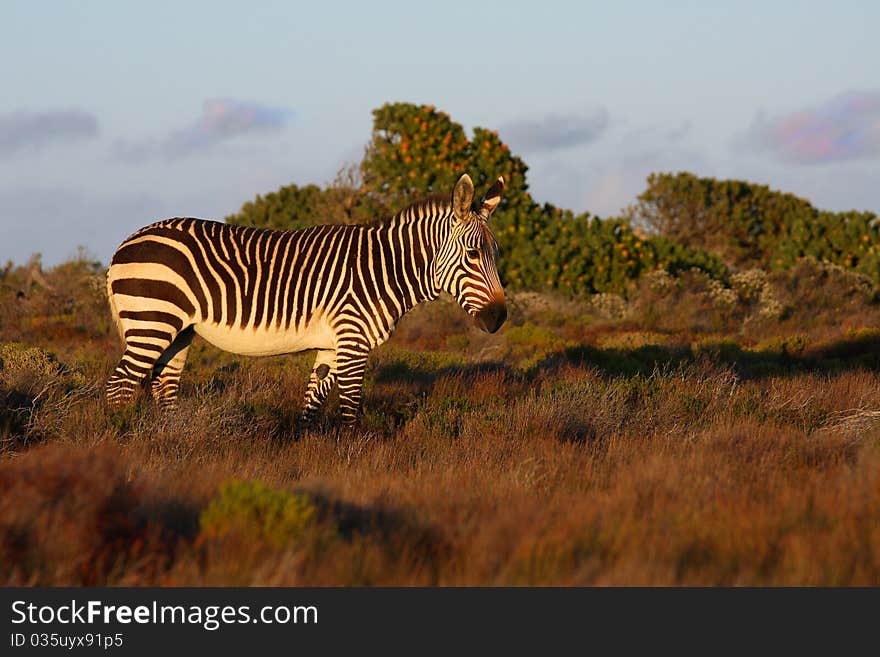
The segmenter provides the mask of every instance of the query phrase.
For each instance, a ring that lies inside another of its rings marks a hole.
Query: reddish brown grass
[[[736,325],[702,334],[686,321],[662,334],[636,313],[617,322],[591,317],[584,308],[547,300],[542,309],[524,307],[496,337],[479,334],[450,303],[417,312],[370,362],[363,425],[353,430],[338,429],[332,407],[314,430],[297,435],[294,427],[309,364],[306,358],[239,359],[196,343],[178,409],[162,416],[148,399],[115,414],[106,408],[99,391],[116,355],[114,337],[95,323],[78,339],[33,320],[42,310],[21,310],[3,336],[56,352],[60,365],[34,372],[7,363],[0,371],[0,581],[11,584],[310,585],[522,585],[880,585],[880,381],[875,334],[848,330],[872,325],[874,301],[858,306],[850,296],[835,325],[813,323],[806,346],[796,353],[763,346]],[[315,511],[312,527],[280,543],[244,529],[226,534],[200,532],[199,518],[226,481],[260,481],[274,489],[307,496]],[[781,317],[766,336],[792,335]],[[446,316],[443,335],[429,329]],[[708,349],[706,339],[729,341]]]

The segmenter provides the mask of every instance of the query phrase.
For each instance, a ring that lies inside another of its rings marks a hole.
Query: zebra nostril
[[[490,333],[495,333],[503,324],[507,317],[506,304],[502,301],[494,301],[476,313],[476,319],[483,330]]]

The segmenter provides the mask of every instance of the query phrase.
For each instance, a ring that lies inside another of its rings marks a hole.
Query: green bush
[[[639,197],[639,202],[632,214],[635,221],[679,244],[686,244],[713,253],[736,267],[788,268],[806,257],[855,269],[880,283],[880,223],[875,213],[854,211],[837,213],[818,210],[807,201],[794,195],[773,190],[766,186],[739,180],[719,180],[681,172],[649,175],[647,188]]]
[[[258,481],[235,481],[225,482],[200,516],[201,535],[206,538],[217,538],[232,534],[239,534],[280,546],[299,539],[313,527],[316,521],[317,511],[315,505],[307,496],[273,488]]]
[[[802,354],[808,343],[808,339],[806,334],[798,333],[793,335],[779,336],[763,340],[756,345],[755,351],[784,356],[798,356]]]
[[[735,340],[725,337],[713,336],[709,336],[695,341],[691,344],[691,352],[695,358],[704,356],[716,361],[727,362],[736,362],[740,357],[742,352],[742,348]]]
[[[264,228],[291,230],[299,229],[321,223],[325,214],[326,192],[314,184],[301,187],[292,183],[264,196],[258,195],[254,201],[245,203],[239,212],[226,218],[227,223]]]

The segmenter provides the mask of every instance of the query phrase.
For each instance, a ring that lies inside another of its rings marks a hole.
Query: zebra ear
[[[455,185],[452,196],[452,200],[453,210],[456,218],[461,221],[467,220],[470,217],[475,191],[473,183],[469,175],[464,173]]]
[[[483,197],[480,210],[481,215],[486,219],[488,219],[501,202],[505,184],[503,176],[499,176]]]

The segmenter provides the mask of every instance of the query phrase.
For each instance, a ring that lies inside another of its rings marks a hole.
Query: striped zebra
[[[259,229],[190,218],[175,218],[154,223],[134,233],[116,250],[106,276],[111,309],[125,349],[106,386],[107,397],[112,406],[130,401],[136,389],[149,378],[152,395],[164,409],[174,406],[187,353],[195,332],[219,348],[238,354],[258,356],[318,350],[309,380],[300,421],[303,427],[311,422],[334,385],[338,385],[342,422],[352,424],[359,416],[365,368],[369,352],[388,339],[400,317],[422,301],[435,299],[444,291],[452,295],[486,332],[496,332],[507,318],[506,302],[496,267],[497,244],[487,222],[501,200],[505,181],[500,177],[489,189],[478,207],[474,208],[474,186],[467,173],[458,180],[450,196],[426,198],[373,225],[322,225],[295,231]]]

